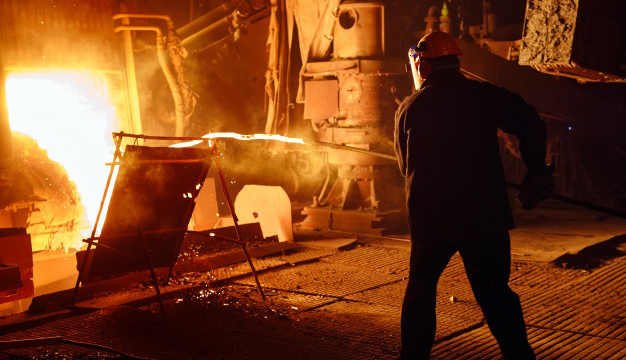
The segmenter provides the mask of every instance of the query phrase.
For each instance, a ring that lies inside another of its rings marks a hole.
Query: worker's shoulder
[[[430,96],[431,96],[433,92],[430,86],[426,86],[415,92],[410,95],[404,99],[400,106],[400,109],[404,109],[405,110],[414,103],[420,102],[426,100],[424,99]]]
[[[504,94],[511,94],[511,92],[505,88],[486,81],[480,81],[471,79],[467,79],[465,83],[468,91],[484,93],[491,94],[497,93]]]
[[[416,98],[420,95],[421,91],[418,91],[406,97],[401,103],[398,108],[396,112],[396,118],[407,112],[412,103],[414,102]]]
[[[398,108],[396,112],[396,119],[398,119],[405,114],[409,116],[418,109],[424,110],[424,105],[428,104],[435,98],[440,98],[439,91],[436,89],[434,89],[430,86],[426,86],[417,91],[405,98]]]

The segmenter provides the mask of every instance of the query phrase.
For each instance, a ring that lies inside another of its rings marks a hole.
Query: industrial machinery
[[[339,5],[333,39],[334,50],[331,59],[306,63],[303,70],[304,86],[304,118],[311,121],[319,141],[344,145],[393,154],[392,146],[394,114],[400,100],[411,92],[403,60],[386,57],[385,44],[385,6],[380,2],[346,2]],[[380,234],[384,231],[396,227],[404,221],[401,193],[397,191],[399,174],[395,161],[373,157],[369,155],[345,151],[329,151],[328,156],[329,165],[336,168],[336,179],[328,177],[320,193],[314,197],[313,204],[304,208],[303,213],[308,216],[301,225],[306,228],[318,228],[370,234]]]
[[[332,0],[190,0],[187,7],[174,0],[112,0],[90,1],[58,0],[1,0],[0,5],[0,59],[9,80],[19,74],[57,84],[44,94],[40,85],[8,88],[8,96],[30,110],[61,104],[56,95],[67,95],[74,101],[60,107],[60,114],[43,111],[38,116],[7,119],[5,108],[0,100],[0,226],[8,228],[27,228],[33,251],[78,248],[83,244],[59,236],[66,231],[75,235],[86,224],[84,212],[99,208],[101,191],[90,178],[79,182],[79,175],[94,172],[111,159],[108,143],[76,142],[93,129],[97,140],[119,130],[148,134],[198,136],[211,132],[265,133],[305,138],[307,144],[326,143],[326,147],[278,145],[274,148],[239,144],[219,148],[232,155],[227,186],[238,187],[246,183],[282,186],[304,218],[301,227],[374,235],[385,234],[405,226],[403,186],[392,150],[394,113],[402,100],[411,93],[411,77],[405,71],[406,50],[426,32],[441,30],[460,37],[462,71],[467,77],[488,81],[518,93],[539,110],[548,125],[550,155],[555,169],[556,192],[618,208],[625,203],[626,109],[624,3],[607,0],[517,0],[509,2],[436,0],[432,1]],[[82,162],[76,167],[66,165],[43,141],[80,153]],[[508,180],[519,181],[524,170],[517,154],[504,152]],[[28,281],[12,268],[4,269],[11,286]],[[36,122],[35,131],[53,123],[41,139],[24,129]],[[102,119],[110,122],[101,128],[88,121]],[[86,115],[75,110],[81,108],[96,110]],[[61,120],[76,119],[65,128]],[[99,147],[97,156],[85,152]],[[12,129],[32,136],[11,134]],[[345,146],[361,150],[349,152]]]

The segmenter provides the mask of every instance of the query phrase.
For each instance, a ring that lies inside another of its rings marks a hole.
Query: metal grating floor
[[[261,270],[260,280],[268,296],[268,302],[260,301],[246,263],[222,268],[190,278],[197,283],[183,293],[171,295],[165,304],[171,323],[162,324],[157,304],[138,307],[123,306],[58,320],[39,326],[0,336],[1,340],[58,335],[81,341],[99,343],[131,354],[160,359],[260,359],[393,359],[399,350],[399,323],[402,299],[407,280],[409,248],[365,243],[349,250],[309,249],[255,260],[256,267]],[[539,359],[626,359],[626,257],[620,257],[593,271],[561,268],[547,263],[514,262],[511,271],[511,286],[520,296],[525,313],[530,341]],[[438,327],[431,359],[501,359],[499,349],[483,320],[482,314],[473,297],[460,256],[454,255],[439,282],[437,305]],[[101,358],[96,352],[65,346],[54,350],[67,358]],[[29,358],[41,358],[41,348],[5,352],[4,357],[19,356]]]

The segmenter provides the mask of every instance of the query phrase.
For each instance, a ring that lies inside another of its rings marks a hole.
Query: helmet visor
[[[418,71],[420,60],[419,51],[417,50],[417,46],[414,45],[410,47],[408,52],[409,64],[411,69],[414,85],[416,90],[420,90],[420,81]]]

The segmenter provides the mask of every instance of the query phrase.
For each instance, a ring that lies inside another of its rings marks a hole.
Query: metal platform
[[[160,321],[157,304],[152,301],[129,301],[126,305],[63,318],[3,334],[0,340],[17,339],[54,335],[108,346],[132,355],[160,359],[188,358],[209,359],[392,359],[397,356],[399,344],[399,322],[402,298],[408,275],[409,246],[405,242],[359,242],[347,250],[304,248],[258,260],[261,277],[269,300],[263,303],[254,288],[255,281],[244,263],[207,272],[180,274],[190,283],[177,287],[168,286],[165,303],[172,320],[167,326]],[[511,270],[511,286],[520,295],[526,318],[530,342],[539,359],[622,359],[626,356],[626,257],[622,255],[609,260],[598,267],[587,269],[571,269],[544,262],[514,261]],[[432,359],[501,359],[499,349],[483,320],[482,314],[474,299],[459,256],[455,255],[444,272],[439,284],[437,301],[438,325]],[[16,350],[0,352],[0,359],[16,356],[43,358],[42,353],[61,354],[69,359],[115,357],[113,354],[64,345],[60,347]],[[141,291],[151,292],[147,288],[133,290],[131,295]],[[112,294],[116,297],[131,296],[123,294]]]

